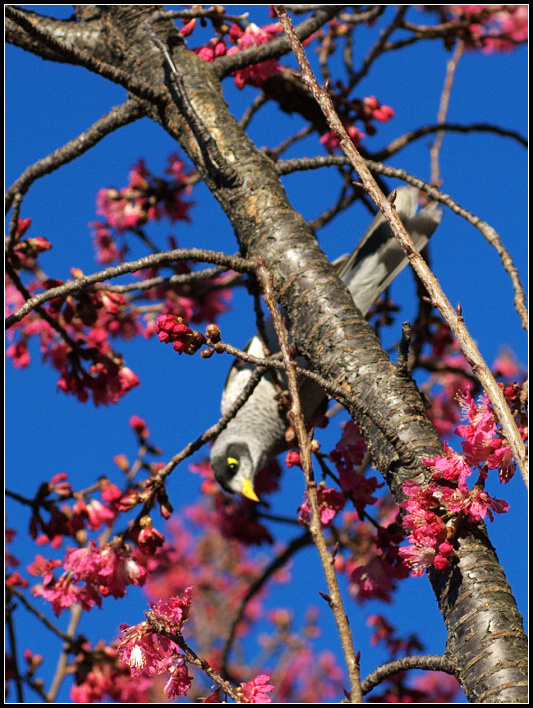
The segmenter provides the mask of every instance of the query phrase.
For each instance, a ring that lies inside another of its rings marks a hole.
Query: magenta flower
[[[242,683],[240,684],[239,693],[241,694],[243,702],[252,703],[267,703],[271,702],[271,698],[266,694],[274,689],[274,686],[267,683],[270,679],[270,676],[266,675],[258,675],[250,682]]]

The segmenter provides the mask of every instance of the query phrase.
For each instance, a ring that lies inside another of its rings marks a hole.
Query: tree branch
[[[221,252],[207,251],[199,249],[176,249],[171,251],[156,253],[137,260],[121,264],[78,279],[69,281],[59,286],[50,289],[33,297],[28,296],[24,305],[6,319],[5,324],[7,330],[31,311],[48,301],[58,297],[65,298],[70,295],[83,291],[97,283],[118,277],[126,273],[133,273],[148,268],[170,264],[179,261],[209,262],[242,272],[253,270],[255,266],[254,262],[235,256],[230,256]]]
[[[327,546],[322,525],[317,493],[317,488],[312,467],[311,445],[305,426],[304,415],[301,407],[297,376],[297,366],[289,341],[289,335],[273,295],[271,276],[261,261],[257,273],[263,292],[263,296],[272,317],[275,332],[279,341],[282,358],[286,373],[291,403],[289,412],[289,416],[296,432],[300,454],[301,465],[306,479],[308,501],[311,514],[309,530],[319,554],[328,588],[329,603],[336,622],[347,667],[350,684],[350,699],[353,704],[362,702],[359,659],[354,650],[353,639],[347,616],[343,604],[334,566],[334,559]]]
[[[363,696],[367,694],[386,679],[400,672],[412,669],[418,669],[436,671],[441,671],[451,675],[455,675],[455,670],[453,662],[445,655],[411,655],[387,663],[379,667],[368,675],[362,683]]]

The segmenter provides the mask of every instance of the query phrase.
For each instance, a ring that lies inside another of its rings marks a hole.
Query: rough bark
[[[8,40],[46,58],[83,64],[83,52],[119,70],[120,81],[131,93],[143,99],[144,111],[178,141],[205,179],[233,227],[242,255],[255,260],[260,254],[273,277],[275,298],[288,312],[296,345],[322,376],[356,395],[362,404],[350,407],[350,413],[363,431],[376,468],[380,470],[398,500],[402,500],[401,483],[413,477],[422,484],[429,474],[420,460],[441,453],[441,443],[426,414],[425,406],[413,382],[398,374],[371,327],[355,307],[348,292],[319,247],[307,222],[293,209],[275,171],[273,162],[256,148],[227,109],[215,69],[187,49],[171,19],[161,20],[153,25],[158,37],[169,49],[182,82],[173,86],[166,61],[142,25],[160,6],[113,6],[84,15],[90,19],[70,23],[41,19],[33,13],[25,13],[36,26],[51,31],[54,37],[74,43],[77,53],[69,59],[69,53],[8,22]],[[449,572],[429,574],[448,632],[447,654],[457,667],[457,674],[470,702],[527,702],[526,639],[512,593],[483,527],[467,530],[459,542],[458,562]],[[154,101],[138,93],[139,83],[154,91]],[[403,443],[399,455],[389,431],[393,429]],[[373,423],[364,411],[374,411]],[[388,421],[388,426],[376,425],[376,420]],[[85,66],[95,71],[88,57]]]

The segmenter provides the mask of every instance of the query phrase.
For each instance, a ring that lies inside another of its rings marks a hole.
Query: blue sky
[[[143,384],[129,393],[115,406],[98,408],[80,403],[56,390],[57,373],[42,364],[35,345],[31,367],[22,371],[6,364],[6,486],[30,497],[41,482],[64,470],[76,488],[101,475],[120,481],[112,460],[118,452],[133,457],[137,448],[127,422],[133,413],[144,417],[166,461],[218,419],[220,394],[230,361],[224,357],[180,357],[153,339],[120,344],[128,365],[138,374]],[[129,168],[142,156],[155,174],[164,172],[167,154],[180,149],[160,127],[145,118],[110,135],[81,158],[37,182],[24,199],[21,217],[32,217],[31,235],[49,238],[55,247],[41,257],[41,265],[51,277],[67,279],[72,265],[88,274],[100,269],[96,262],[88,223],[95,219],[95,197],[99,187],[127,185]],[[5,79],[5,179],[8,187],[28,166],[85,130],[108,110],[126,99],[125,90],[79,67],[47,62],[7,45]],[[502,346],[510,346],[524,365],[527,360],[527,339],[512,303],[513,290],[496,254],[477,230],[447,211],[431,243],[431,264],[452,304],[461,303],[465,320],[485,359],[491,364]],[[448,134],[441,151],[442,190],[497,229],[526,282],[527,274],[527,157],[525,149],[510,139],[488,134]],[[397,112],[392,122],[378,125],[378,134],[366,142],[369,150],[377,150],[395,137],[422,124],[435,122],[449,54],[436,41],[383,56],[359,87],[359,97],[374,95]],[[487,55],[468,51],[460,62],[451,97],[448,121],[461,123],[488,122],[527,134],[527,50],[522,46],[511,54]],[[362,653],[363,675],[383,659],[378,649],[368,648],[367,614],[382,611],[402,633],[419,632],[429,654],[445,650],[445,629],[427,579],[408,579],[401,588],[395,606],[372,603],[362,608],[348,603],[351,625]],[[489,525],[489,532],[523,615],[527,610],[527,494],[519,474],[505,488],[491,482],[488,491],[509,501],[512,510]],[[180,247],[197,247],[235,252],[238,244],[222,210],[202,184],[195,188],[191,225],[162,223],[150,229],[150,236],[165,250],[169,233],[175,234]],[[303,591],[319,606],[325,629],[324,644],[339,652],[332,621],[317,592],[326,590],[314,551],[309,548],[293,562],[293,583],[274,593],[272,603],[297,605]],[[282,178],[292,204],[309,220],[315,217],[334,202],[340,185],[333,168]],[[80,628],[94,639],[115,637],[119,623],[142,621],[145,599],[134,591],[126,603],[109,600]],[[352,249],[370,221],[364,208],[356,206],[318,233],[321,246],[331,259]],[[248,133],[258,146],[274,147],[302,125],[298,118],[281,115],[269,104],[251,122]],[[243,292],[234,295],[232,311],[219,320],[225,340],[241,347],[254,332],[254,310]],[[392,157],[389,163],[422,178],[429,179],[428,137]],[[272,512],[291,515],[302,500],[303,481],[293,469],[284,479],[281,493],[272,499]],[[27,510],[7,501],[7,525],[21,530],[13,549],[25,566],[36,551],[26,543]],[[200,480],[183,466],[173,475],[168,490],[177,512],[180,498],[193,503]],[[412,276],[406,270],[393,285],[392,296],[403,305],[400,321],[415,315]],[[238,119],[258,92],[254,88],[236,89],[231,77],[222,84],[230,109]],[[19,646],[53,650],[58,648],[40,628],[37,648],[33,642],[38,631],[34,622],[21,621]],[[284,157],[321,155],[325,152],[314,135],[293,148]],[[231,6],[234,15],[248,9],[256,24],[269,23],[267,6]],[[72,6],[22,6],[63,18],[70,17]],[[375,29],[361,28],[359,57],[376,38]],[[55,658],[44,668],[43,677],[54,668]],[[412,8],[412,21],[424,18]],[[132,258],[147,254],[140,249],[131,253]],[[193,34],[189,47],[201,43]],[[296,66],[292,56],[281,63]],[[280,529],[281,539],[291,534]],[[391,189],[400,182],[389,180]]]

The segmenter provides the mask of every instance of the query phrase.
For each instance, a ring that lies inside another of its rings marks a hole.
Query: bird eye
[[[234,473],[236,473],[239,467],[239,460],[235,458],[231,457],[228,457],[226,461],[227,466],[228,470]]]

